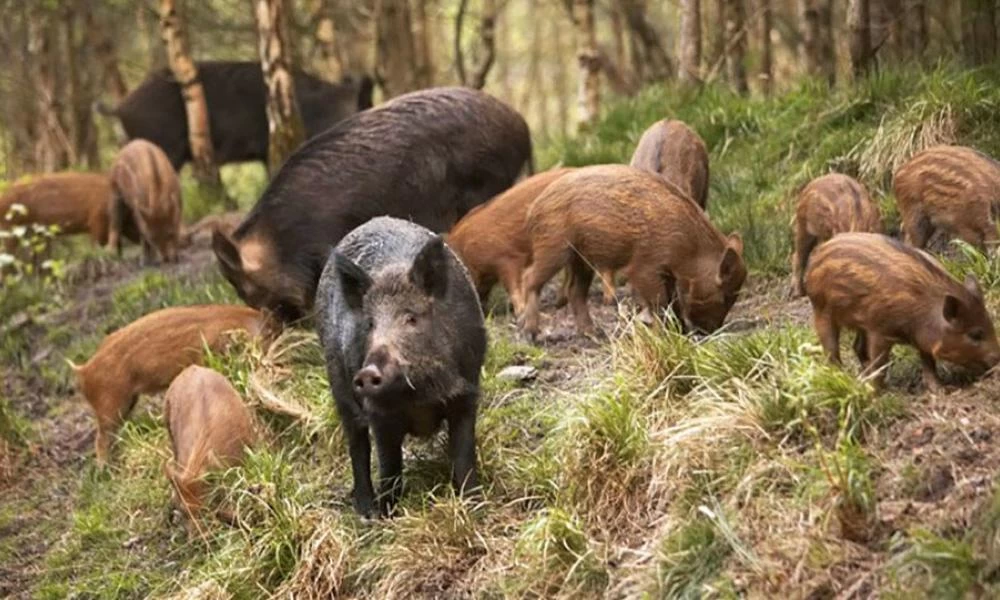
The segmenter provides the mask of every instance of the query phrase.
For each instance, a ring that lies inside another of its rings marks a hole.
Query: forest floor
[[[550,289],[544,301],[543,335],[538,349],[517,342],[509,315],[494,315],[482,412],[500,420],[479,432],[488,505],[476,508],[441,496],[442,449],[417,444],[408,452],[407,477],[422,480],[409,488],[404,517],[367,525],[349,513],[349,473],[341,450],[310,458],[304,477],[325,466],[337,472],[335,484],[309,496],[293,523],[262,525],[296,530],[287,562],[259,572],[239,562],[256,559],[245,547],[231,556],[232,535],[258,539],[252,514],[235,531],[213,522],[201,523],[210,541],[186,532],[169,504],[170,486],[157,468],[167,454],[159,396],[141,400],[108,471],[93,465],[94,422],[88,407],[74,392],[62,359],[83,360],[102,336],[145,310],[176,303],[231,300],[216,273],[209,247],[188,248],[180,265],[142,270],[135,259],[89,258],[76,268],[64,288],[62,306],[11,320],[21,362],[4,362],[1,393],[11,436],[0,459],[0,597],[166,597],[194,589],[194,597],[253,596],[263,593],[320,597],[325,589],[350,597],[516,597],[538,595],[604,597],[765,596],[780,592],[799,598],[863,598],[878,595],[982,593],[994,582],[993,554],[1000,511],[994,480],[1000,467],[1000,381],[992,377],[938,396],[920,393],[917,362],[904,355],[891,374],[890,403],[858,385],[836,390],[845,396],[861,392],[864,402],[893,404],[891,410],[869,419],[860,443],[866,464],[837,463],[849,415],[836,405],[824,406],[835,418],[802,407],[769,417],[765,402],[738,416],[730,413],[746,398],[708,404],[696,379],[719,383],[714,393],[750,388],[768,353],[805,351],[811,367],[822,368],[806,332],[811,309],[805,299],[787,300],[785,279],[753,278],[730,317],[728,332],[699,344],[723,347],[782,331],[796,333],[766,350],[747,345],[724,360],[732,362],[749,348],[758,355],[733,384],[734,371],[717,380],[710,359],[693,370],[678,364],[653,387],[617,380],[661,376],[630,371],[624,360],[648,370],[664,369],[679,353],[650,345],[628,347],[644,336],[627,323],[630,302],[604,307],[595,287],[590,305],[602,334],[593,339],[576,336],[566,310],[554,311]],[[272,457],[290,467],[318,437],[342,443],[328,414],[317,424],[268,418]],[[412,548],[409,580],[391,572],[401,540],[413,535],[429,546],[454,544],[441,559]],[[463,521],[450,527],[483,529],[479,543],[414,532],[419,526],[444,527],[443,517]],[[526,442],[546,456],[547,437],[566,454],[536,473],[516,473],[537,468],[516,446]],[[511,363],[537,366],[538,378],[515,386],[494,376]],[[702,409],[646,408],[621,401],[622,390],[640,390],[642,402],[690,402]],[[862,535],[844,539],[842,505],[858,500]],[[322,381],[308,388],[311,398],[285,397],[317,413],[330,401]],[[324,528],[348,537],[336,558],[314,540]],[[281,474],[263,472],[241,479],[253,495],[269,481],[281,490]],[[662,444],[688,445],[702,432],[708,439],[679,463]],[[570,483],[548,470],[563,465],[591,488],[552,490]],[[838,468],[864,479],[859,500]],[[487,511],[500,507],[515,521],[493,525]],[[565,557],[525,556],[523,546],[539,534],[544,542],[529,551]],[[706,430],[712,426],[746,439],[735,445]],[[518,468],[496,466],[509,453]],[[511,581],[518,568],[535,581]],[[315,429],[303,437],[286,433],[292,428]],[[611,381],[618,391],[611,397],[600,391]],[[531,404],[508,413],[519,397]],[[663,481],[664,476],[687,480],[683,486]],[[656,353],[656,365],[638,354]],[[814,435],[799,426],[810,419]],[[544,514],[544,533],[534,531]],[[303,362],[314,371],[315,356]]]

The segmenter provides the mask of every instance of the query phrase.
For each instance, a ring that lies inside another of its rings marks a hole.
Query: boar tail
[[[78,365],[71,360],[66,357],[65,361],[74,373],[78,373],[82,370],[83,366],[82,365]]]

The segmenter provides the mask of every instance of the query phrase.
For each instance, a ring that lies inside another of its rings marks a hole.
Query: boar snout
[[[364,361],[364,365],[355,375],[353,382],[356,393],[363,397],[375,397],[398,387],[403,378],[398,362],[393,359],[387,348],[381,347],[370,352]]]
[[[359,371],[354,378],[354,386],[357,392],[363,396],[373,396],[378,394],[382,389],[384,381],[382,372],[376,365],[368,365]]]

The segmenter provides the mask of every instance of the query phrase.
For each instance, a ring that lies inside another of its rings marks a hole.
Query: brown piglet
[[[112,436],[131,411],[139,395],[163,391],[186,366],[200,363],[206,347],[212,350],[223,350],[231,338],[230,332],[245,331],[253,338],[261,338],[266,343],[277,332],[273,321],[257,310],[248,307],[223,305],[204,305],[167,308],[145,316],[107,336],[92,357],[82,366],[71,365],[76,375],[79,390],[91,406],[97,419],[96,454],[99,463],[105,464]]]
[[[171,383],[165,395],[164,410],[173,456],[164,465],[164,470],[176,490],[180,505],[189,517],[195,518],[203,506],[205,494],[204,476],[212,469],[224,469],[239,465],[242,461],[245,449],[253,447],[258,439],[251,414],[238,393],[224,376],[213,370],[192,364],[184,369]],[[232,520],[225,511],[219,511],[219,516],[228,521]]]
[[[483,205],[476,207],[454,226],[448,235],[448,245],[462,260],[469,272],[484,307],[491,291],[498,280],[505,288],[517,315],[523,310],[523,292],[521,288],[521,277],[530,260],[530,241],[525,230],[525,219],[529,208],[535,200],[552,182],[573,170],[570,168],[558,168],[537,174],[521,182]],[[614,298],[614,289],[605,288],[605,295]]]
[[[794,295],[801,296],[805,294],[804,277],[810,254],[815,247],[837,234],[852,231],[882,233],[882,224],[878,206],[873,202],[864,186],[847,175],[832,173],[813,179],[799,194],[795,216],[795,229],[794,252],[792,260]]]
[[[585,334],[593,328],[587,305],[587,293],[594,271],[623,271],[636,294],[653,314],[670,304],[685,327],[710,332],[719,328],[736,300],[747,273],[742,257],[743,244],[738,235],[724,236],[709,221],[705,212],[657,175],[624,165],[599,165],[575,170],[550,185],[529,209],[526,225],[531,241],[532,262],[523,275],[525,306],[522,322],[523,330],[533,338],[538,332],[538,298],[541,287],[560,269],[568,266],[573,283],[569,298],[578,330]]]
[[[108,178],[105,174],[66,172],[39,176],[26,182],[13,185],[0,197],[0,229],[14,225],[33,224],[59,227],[59,234],[66,235],[88,233],[95,244],[103,245],[107,242],[109,229],[108,208],[111,186]],[[129,239],[137,239],[133,223],[129,220],[126,224]],[[20,205],[24,210],[11,210],[15,205]]]
[[[157,145],[142,139],[135,139],[121,149],[110,171],[111,193],[110,199],[108,247],[121,254],[121,233],[126,214],[131,213],[141,236],[144,262],[152,261],[154,249],[163,262],[176,262],[180,241],[182,208],[181,191],[177,174],[164,152]]]
[[[682,121],[664,119],[652,125],[643,133],[631,158],[630,166],[661,175],[675,185],[702,208],[706,208],[709,178],[709,156],[704,142],[698,134]]]
[[[933,391],[941,387],[935,368],[938,361],[945,361],[965,367],[984,369],[993,367],[1000,359],[1000,347],[978,283],[974,277],[968,276],[963,284],[952,278],[940,264],[927,253],[880,234],[866,233],[846,233],[835,236],[814,251],[806,275],[806,292],[813,306],[815,328],[826,353],[834,363],[840,363],[839,332],[845,327],[856,331],[854,350],[866,374],[879,373],[889,360],[894,344],[908,344],[916,347],[920,354],[925,385]]]
[[[983,250],[997,241],[996,215],[1000,204],[1000,164],[991,158],[971,148],[958,146],[935,146],[918,153],[895,172],[894,189],[901,217],[905,242],[919,248],[926,247],[935,232],[959,238]]]

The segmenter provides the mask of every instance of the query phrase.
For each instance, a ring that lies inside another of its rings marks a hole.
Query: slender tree
[[[39,170],[49,172],[65,168],[70,162],[68,137],[60,116],[60,109],[55,66],[58,61],[53,42],[55,29],[51,20],[52,15],[42,6],[35,6],[28,10],[28,50],[35,91],[37,124],[35,128],[34,167]]]
[[[762,92],[766,95],[771,93],[773,84],[773,48],[771,37],[773,23],[772,0],[759,0],[759,32],[761,46],[760,57],[759,78]]]
[[[600,108],[600,57],[597,47],[595,25],[594,0],[573,0],[573,18],[576,35],[577,56],[579,73],[578,102],[578,127],[583,130],[592,125],[598,117]]]
[[[926,6],[925,0],[905,0],[905,44],[907,57],[912,60],[920,60],[924,55],[929,39]]]
[[[316,62],[320,72],[328,81],[338,81],[343,77],[344,67],[340,57],[338,46],[336,23],[334,19],[333,10],[328,0],[311,0],[310,10],[316,58]]]
[[[199,77],[197,68],[191,56],[185,31],[183,16],[174,0],[160,0],[160,26],[167,53],[169,67],[180,87],[186,110],[189,140],[193,161],[193,172],[197,181],[221,191],[221,181],[217,165],[215,164],[207,104],[204,89]]]
[[[414,0],[413,7],[414,11],[413,26],[413,34],[416,54],[415,59],[416,69],[414,74],[415,84],[419,88],[433,87],[435,78],[435,67],[433,55],[433,49],[432,22],[428,13],[433,0]]]
[[[727,78],[734,90],[741,94],[748,93],[748,86],[745,67],[746,47],[747,49],[744,0],[728,0],[726,8],[725,30],[726,34],[726,55],[725,55]]]
[[[962,43],[962,54],[967,64],[974,66],[985,64],[995,59],[997,55],[997,30],[995,22],[995,8],[993,0],[961,0]]]
[[[461,0],[455,22],[455,65],[460,83],[481,90],[485,85],[487,77],[494,63],[496,55],[496,46],[495,42],[496,30],[497,8],[496,0],[483,0],[479,29],[480,47],[479,59],[471,73],[467,71],[463,49],[462,36],[464,25],[464,19],[468,6],[468,0]]]
[[[296,96],[293,75],[292,57],[289,52],[286,8],[285,0],[256,0],[256,17],[258,26],[260,58],[267,95],[266,111],[268,119],[268,170],[274,174],[286,160],[304,140],[304,128]]]
[[[872,56],[871,23],[871,16],[869,0],[849,0],[847,18],[847,22],[850,38],[849,46],[852,69],[855,78],[863,77],[871,68]]]
[[[701,29],[700,0],[683,0],[681,7],[680,47],[679,53],[680,61],[678,76],[681,82],[696,82],[701,80],[700,64],[701,60]]]
[[[417,61],[410,6],[408,0],[376,0],[376,71],[379,82],[385,97],[392,97],[417,89],[418,83],[415,76],[417,69]]]

